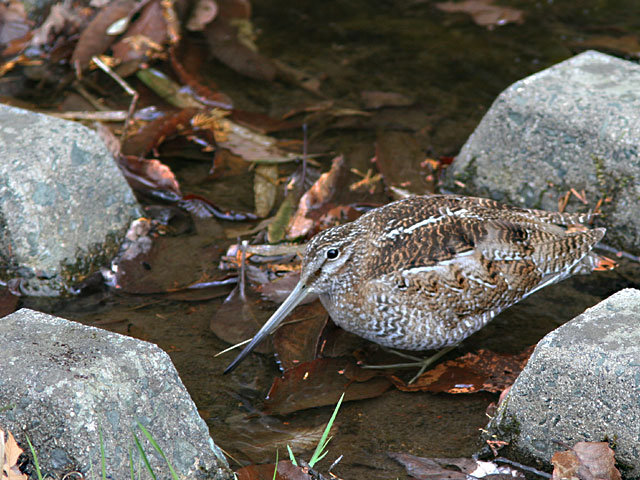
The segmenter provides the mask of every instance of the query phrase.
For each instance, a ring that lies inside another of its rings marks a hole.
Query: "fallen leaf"
[[[206,81],[208,86],[204,84],[205,80],[201,78],[200,73],[194,73],[193,69],[187,70],[177,58],[176,47],[169,47],[169,58],[173,69],[181,83],[186,85],[190,89],[193,96],[201,103],[208,106],[228,110],[233,109],[233,100],[223,92],[211,90],[218,88],[209,80]],[[192,53],[187,59],[194,60],[195,54]]]
[[[277,193],[278,175],[278,166],[270,164],[256,165],[254,180],[254,198],[256,215],[260,218],[266,217],[272,209],[275,203]]]
[[[100,10],[89,24],[82,32],[71,57],[71,64],[77,69],[82,70],[87,67],[92,57],[104,53],[109,47],[113,43],[117,40],[116,36],[107,33],[107,29],[117,21],[130,16],[132,11],[136,5],[135,0],[117,0],[113,2],[110,2]]]
[[[391,385],[388,379],[370,370],[365,370],[355,365],[351,360],[322,358],[301,364],[284,372],[283,376],[274,380],[264,405],[265,411],[270,414],[285,415],[303,409],[336,404],[343,392],[345,401],[377,397],[386,391]]]
[[[396,387],[402,391],[422,391],[455,393],[473,393],[479,391],[500,392],[512,384],[524,367],[533,350],[533,346],[518,355],[499,354],[486,350],[480,350],[476,353],[469,353],[459,358],[441,363],[423,374],[414,382],[408,385],[398,377],[392,376],[391,379]]]
[[[297,307],[287,318],[286,322],[273,334],[273,342],[280,364],[285,371],[302,363],[313,361],[318,353],[320,336],[327,323],[328,314],[318,299],[317,300],[310,304]]]
[[[468,0],[456,3],[452,2],[435,3],[436,8],[449,13],[462,12],[470,15],[477,25],[486,27],[491,30],[496,26],[501,26],[510,23],[522,24],[524,20],[524,13],[520,10],[510,7],[493,5],[493,0]]]
[[[152,239],[150,236],[144,235],[131,243],[129,247],[118,261],[115,276],[116,288],[126,293],[143,294],[174,292],[184,289],[197,282],[224,278],[225,274],[214,268],[221,254],[219,248],[209,242],[204,243],[195,236],[180,237],[158,236]]]
[[[23,451],[18,445],[10,431],[6,433],[6,442],[5,439],[5,432],[0,428],[0,478],[3,480],[28,480],[28,477],[21,472],[18,466],[18,460]]]
[[[152,1],[143,8],[138,19],[128,28],[126,34],[116,43],[112,46],[113,56],[121,62],[128,62],[134,60],[141,60],[153,57],[154,53],[160,53],[165,43],[168,39],[166,22],[164,18],[160,1]]]
[[[328,209],[328,204],[334,194],[345,165],[344,157],[342,155],[333,159],[331,169],[327,172],[322,174],[309,190],[303,194],[299,201],[297,210],[295,214],[288,223],[286,231],[286,239],[291,240],[306,236],[311,231],[318,216]]]
[[[166,190],[172,192],[180,198],[182,195],[178,182],[170,168],[158,160],[154,159],[146,159],[128,155],[130,156],[121,156],[120,164],[125,177],[134,189],[141,191],[158,190]]]
[[[190,126],[190,121],[197,112],[197,109],[191,108],[186,108],[174,113],[162,116],[152,121],[136,132],[129,135],[124,141],[122,145],[122,152],[126,155],[133,155],[142,157],[157,147],[168,138],[179,133]]]
[[[403,465],[411,477],[417,480],[463,480],[480,478],[505,479],[525,479],[525,474],[508,466],[499,466],[494,463],[464,458],[432,458],[418,457],[410,454],[389,452],[389,456]]]
[[[582,480],[621,480],[621,474],[615,466],[615,460],[614,453],[606,442],[578,442],[572,449],[561,452],[555,452],[550,462],[554,465],[552,480],[558,480],[571,479],[576,478]]]
[[[254,295],[249,288],[246,292],[246,298],[242,298],[239,291],[239,287],[236,287],[225,300],[221,307],[217,310],[210,322],[210,330],[217,336],[224,341],[233,345],[252,338],[270,316],[270,311],[260,308],[262,301]],[[271,341],[265,341],[256,346],[255,351],[261,353],[267,353],[272,352]]]

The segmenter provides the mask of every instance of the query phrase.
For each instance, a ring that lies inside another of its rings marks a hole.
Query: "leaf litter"
[[[82,78],[75,83],[89,103],[110,113],[85,87],[103,97],[99,85],[102,73],[92,71],[91,57],[101,54],[123,76],[134,76],[145,105],[159,103],[155,119],[143,120],[138,116],[125,116],[130,128],[121,146],[112,148],[126,177],[139,196],[172,204],[192,214],[197,229],[207,223],[256,220],[264,217],[264,223],[241,226],[256,243],[252,248],[266,250],[265,242],[308,238],[319,230],[354,219],[363,212],[362,204],[378,205],[387,193],[426,193],[435,191],[444,162],[429,159],[419,133],[378,130],[374,165],[353,167],[350,157],[332,154],[333,167],[307,190],[303,174],[295,181],[294,168],[301,172],[299,144],[268,134],[285,131],[289,134],[305,122],[313,125],[316,142],[331,128],[378,128],[384,124],[383,110],[409,108],[415,100],[395,91],[363,90],[357,105],[324,97],[324,74],[311,74],[258,52],[248,2],[199,0],[187,18],[172,8],[172,2],[117,0],[97,9],[72,10],[62,3],[53,6],[43,24],[36,29],[20,10],[18,1],[3,5],[5,17],[13,20],[0,31],[4,57],[12,56],[0,69],[1,76],[18,66],[38,61],[61,86],[69,86],[72,80],[51,66],[67,60]],[[377,397],[392,386],[408,389],[399,378],[361,369],[355,361],[362,357],[362,341],[334,327],[318,302],[298,307],[273,339],[285,375],[274,380],[265,409],[273,414],[285,416],[304,409],[333,404],[346,387],[348,400]],[[158,294],[195,301],[225,294],[236,280],[236,273],[216,269],[228,242],[221,226],[207,227],[216,234],[208,244],[182,237],[171,238],[162,228],[140,235],[120,264],[115,279],[121,293]],[[299,267],[299,256],[276,259],[264,255],[261,263],[255,259],[245,266],[252,283],[241,296],[239,288],[233,290],[211,320],[212,328],[218,337],[233,343],[249,338],[273,310],[264,298],[277,302],[289,289]],[[283,106],[281,115],[234,109],[234,101],[193,68],[189,39],[183,38],[181,21],[189,31],[201,32],[215,58],[243,75],[268,83],[277,78],[316,97]],[[417,390],[458,393],[502,390],[513,380],[526,360],[524,355],[511,358],[481,351],[437,366],[419,379]],[[253,212],[218,207],[206,189],[192,191],[194,183],[223,182],[250,174],[253,188]],[[468,13],[477,24],[490,28],[524,20],[523,11],[493,5],[490,0],[436,3],[442,11]],[[195,182],[186,182],[169,158],[172,145],[190,144],[211,167]],[[620,43],[611,40],[610,46],[635,54],[636,39],[620,37]],[[30,45],[37,52],[37,58],[21,53]],[[191,254],[192,262],[175,253],[181,249]],[[578,445],[570,452],[584,464]],[[115,139],[124,130],[110,125]],[[7,299],[8,309],[15,308],[16,299]],[[111,100],[123,111],[121,100]]]

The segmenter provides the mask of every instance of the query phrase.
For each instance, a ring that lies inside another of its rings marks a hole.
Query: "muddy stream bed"
[[[513,82],[591,47],[633,60],[633,46],[620,39],[640,30],[640,6],[637,1],[502,1],[525,13],[522,23],[487,28],[475,24],[467,13],[444,13],[428,1],[384,1],[289,2],[253,0],[253,17],[260,52],[322,78],[322,98],[285,82],[266,82],[244,78],[212,60],[206,64],[209,73],[240,109],[278,116],[321,100],[336,100],[344,107],[361,108],[363,91],[395,92],[411,100],[410,106],[377,109],[371,117],[309,124],[309,150],[326,154],[317,158],[325,172],[334,154],[343,154],[348,166],[364,173],[370,167],[377,140],[388,131],[410,132],[427,158],[454,157],[498,93]],[[209,324],[232,287],[222,287],[209,298],[167,296],[163,294],[129,294],[103,290],[71,299],[47,301],[23,297],[21,305],[153,342],[169,353],[208,426],[215,442],[242,464],[274,462],[277,449],[283,459],[287,445],[307,459],[332,411],[332,406],[302,410],[285,416],[264,415],[261,404],[279,370],[272,355],[252,354],[234,373],[223,377],[222,372],[233,357],[233,352],[216,358],[215,354],[229,345],[210,332]],[[333,472],[343,479],[408,478],[404,468],[389,457],[387,452],[402,452],[427,457],[468,457],[477,450],[479,429],[487,423],[486,407],[498,397],[490,393],[460,394],[404,393],[392,388],[376,398],[347,402],[341,408],[327,457],[318,465],[322,472],[340,455],[345,455]],[[482,349],[515,354],[538,342],[545,334],[621,288],[639,286],[640,270],[637,264],[622,262],[619,270],[574,278],[539,292],[504,313],[466,341],[447,358]],[[167,244],[165,255],[144,267],[170,281],[171,277],[197,279],[202,272],[216,272],[220,257],[235,240],[225,235],[225,229],[243,226],[234,222],[186,219]],[[218,179],[208,178],[209,162],[177,155],[164,159],[177,176],[184,191],[203,194],[225,209],[253,211],[253,172],[248,170]],[[258,307],[266,316],[276,308],[276,303],[262,302]],[[301,131],[286,131],[286,137],[300,139]],[[381,188],[376,195],[380,202],[389,200]],[[283,166],[282,177],[298,165]],[[362,179],[354,174],[351,182]]]

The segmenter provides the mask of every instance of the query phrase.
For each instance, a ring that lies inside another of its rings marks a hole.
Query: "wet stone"
[[[515,83],[500,94],[464,146],[449,169],[446,180],[447,188],[463,193],[490,197],[510,204],[556,211],[559,200],[572,188],[579,192],[584,190],[588,207],[573,195],[567,207],[568,211],[593,209],[600,198],[611,198],[602,207],[602,220],[608,229],[605,242],[638,254],[640,246],[640,218],[636,213],[640,208],[640,65],[594,51],[588,51]]]
[[[538,344],[527,365],[514,384],[487,428],[486,440],[495,437],[510,443],[500,454],[526,464],[548,469],[553,452],[564,449],[558,445],[563,443],[571,446],[580,441],[600,442],[609,441],[614,442],[616,459],[626,478],[640,479],[640,451],[638,445],[640,434],[640,339],[640,290],[626,289],[613,295],[547,335]]]
[[[138,421],[149,431],[181,478],[226,480],[234,477],[222,453],[210,438],[207,426],[198,414],[196,407],[181,381],[168,355],[153,344],[27,309],[23,309],[0,319],[0,429],[11,431],[19,442],[26,446],[26,435],[35,447],[42,470],[56,473],[55,478],[62,478],[66,473],[77,470],[87,475],[92,464],[94,471],[101,465],[100,435],[103,441],[108,478],[130,478],[129,450],[133,453],[133,463],[136,470],[145,468],[135,447],[132,432],[138,437],[158,478],[171,478],[169,468],[138,427]]]
[[[61,294],[101,266],[108,263],[117,251],[131,221],[142,214],[130,188],[120,172],[112,156],[96,133],[80,124],[0,104],[0,270],[0,282],[18,278],[23,293],[31,295],[54,296]]]

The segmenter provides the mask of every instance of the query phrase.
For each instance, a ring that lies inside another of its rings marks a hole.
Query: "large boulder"
[[[27,309],[23,309],[0,319],[0,428],[11,431],[19,442],[25,442],[28,436],[37,453],[40,466],[44,471],[55,472],[54,478],[61,478],[67,473],[78,470],[86,476],[93,467],[93,476],[98,478],[102,459],[100,441],[104,443],[104,457],[109,478],[123,479],[131,477],[129,452],[133,452],[133,465],[136,470],[146,470],[134,443],[133,432],[138,437],[158,478],[172,478],[167,463],[149,442],[137,423],[142,424],[153,437],[181,479],[232,479],[233,475],[222,453],[210,438],[207,428],[179,377],[168,355],[153,344]],[[149,478],[143,472],[140,478]]]
[[[463,193],[490,197],[516,205],[553,210],[557,210],[559,201],[572,187],[577,192],[585,192],[588,205],[584,205],[573,195],[567,210],[594,208],[600,199],[611,199],[602,206],[604,224],[609,228],[606,242],[636,253],[640,252],[640,164],[640,65],[593,51],[588,51],[513,84],[498,96],[449,169],[445,182],[448,188]]]
[[[53,296],[60,294],[110,260],[115,255],[131,221],[141,215],[141,210],[112,156],[96,133],[80,124],[0,104],[0,150],[2,157],[0,164],[0,281],[19,280],[22,291],[27,294]]]
[[[555,451],[564,449],[562,445],[573,445],[580,441],[608,441],[614,444],[616,459],[626,478],[640,479],[640,290],[626,289],[613,295],[547,335],[538,344],[527,365],[510,390],[487,427],[486,439],[497,439],[509,442],[504,456],[541,468],[550,468],[550,460]]]

